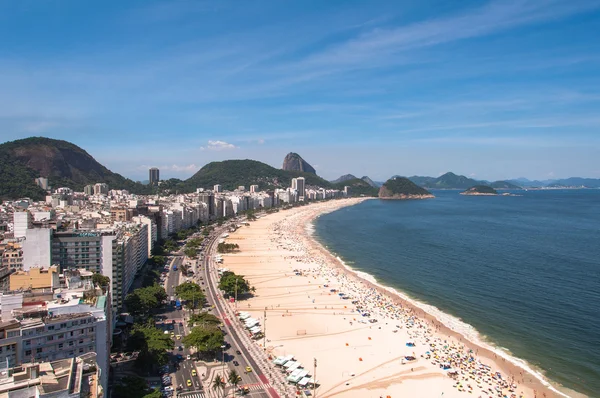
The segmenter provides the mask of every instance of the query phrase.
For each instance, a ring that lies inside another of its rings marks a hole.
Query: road
[[[193,281],[201,285],[205,292],[208,304],[215,307],[211,311],[223,320],[223,330],[226,335],[224,340],[232,346],[224,351],[224,355],[218,355],[219,359],[224,358],[224,369],[226,374],[230,369],[235,369],[242,379],[239,384],[240,387],[247,386],[250,391],[246,396],[260,398],[280,397],[270,385],[267,378],[262,373],[248,350],[243,343],[234,324],[237,320],[229,318],[224,307],[222,295],[216,288],[218,282],[215,275],[218,265],[214,260],[218,239],[227,229],[223,227],[212,232],[205,240],[202,259],[192,265],[194,272]],[[217,396],[209,385],[203,386],[199,376],[192,376],[191,372],[195,367],[193,360],[187,360],[187,355],[191,354],[188,348],[184,347],[182,351],[178,351],[182,341],[175,338],[175,349],[171,355],[171,364],[179,364],[174,374],[173,387],[182,386],[182,390],[178,392],[178,397],[185,398],[201,398]],[[185,262],[181,249],[170,264],[165,289],[169,298],[175,296],[175,287],[189,279],[181,275],[180,267]],[[171,323],[175,319],[174,330],[174,335],[184,336],[189,332],[189,328],[184,319],[184,310],[177,310],[171,304],[162,314],[165,319],[165,323]],[[187,388],[187,379],[193,383],[192,387]],[[251,368],[251,372],[245,372],[247,366]],[[177,354],[182,356],[181,360],[177,361]],[[173,271],[173,265],[177,265],[177,271]],[[218,374],[224,373],[219,369]],[[238,365],[234,365],[234,360]]]
[[[193,376],[191,371],[195,369],[193,359],[187,360],[187,356],[192,354],[187,347],[182,347],[181,339],[189,332],[189,328],[184,318],[184,310],[177,310],[174,305],[169,304],[168,307],[162,314],[165,324],[173,323],[174,330],[172,331],[174,335],[175,348],[170,355],[170,365],[176,369],[172,382],[174,388],[181,386],[183,392],[188,391],[198,391],[202,390],[202,384],[199,375]],[[179,255],[174,257],[170,265],[166,281],[165,288],[168,298],[175,297],[175,287],[181,283],[187,278],[182,277],[180,269],[184,261],[184,257]],[[186,385],[189,379],[192,384],[191,388]],[[181,355],[181,360],[177,360],[177,355]],[[177,266],[177,271],[173,270],[173,266]]]
[[[226,227],[213,232],[206,247],[204,257],[202,260],[202,273],[207,286],[206,295],[209,302],[215,306],[216,311],[216,315],[220,316],[223,321],[223,330],[227,333],[226,337],[226,341],[230,343],[232,347],[225,352],[225,361],[228,369],[236,369],[242,379],[240,386],[248,385],[251,390],[250,395],[254,397],[279,397],[275,392],[268,384],[268,380],[260,371],[255,361],[250,354],[241,340],[236,329],[231,322],[238,322],[234,319],[230,320],[224,308],[224,304],[221,300],[222,295],[216,288],[217,284],[214,273],[215,268],[219,266],[214,260],[216,250],[217,242],[222,233],[226,231]],[[255,390],[256,387],[265,387],[271,390],[271,395],[263,389]],[[246,366],[252,367],[252,372],[246,373],[245,370]],[[234,366],[233,361],[238,361],[239,366]],[[242,354],[235,354],[237,349]]]

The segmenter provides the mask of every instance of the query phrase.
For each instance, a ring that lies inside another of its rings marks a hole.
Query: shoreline
[[[363,292],[368,291],[377,292],[377,298],[393,305],[395,313],[396,319],[401,319],[397,316],[399,310],[401,315],[409,318],[412,326],[418,321],[418,329],[425,329],[422,331],[417,329],[414,333],[408,330],[411,326],[407,326],[405,330],[409,338],[419,339],[423,343],[433,341],[442,341],[448,346],[452,347],[447,349],[454,353],[454,349],[460,358],[460,352],[471,350],[470,361],[481,361],[483,366],[489,366],[495,371],[500,371],[503,376],[513,376],[509,383],[519,385],[515,390],[515,395],[517,388],[519,393],[526,397],[532,397],[569,396],[554,388],[554,386],[541,374],[532,369],[526,362],[514,357],[486,342],[481,340],[479,335],[475,329],[470,325],[464,323],[456,318],[444,313],[437,308],[428,304],[422,303],[397,290],[392,287],[386,286],[380,283],[372,276],[365,272],[356,270],[345,264],[342,259],[329,251],[322,243],[318,241],[314,233],[314,223],[317,218],[324,214],[339,210],[345,207],[357,204],[367,199],[360,200],[350,200],[336,201],[332,204],[314,204],[310,206],[286,211],[287,213],[278,217],[272,215],[260,217],[265,225],[269,219],[273,221],[269,226],[275,225],[284,221],[289,221],[293,218],[301,218],[294,223],[295,219],[290,223],[293,229],[296,237],[302,240],[308,250],[307,256],[313,258],[318,253],[325,262],[324,267],[328,268],[333,273],[328,277],[338,278],[337,283],[349,289],[359,289],[356,291]],[[384,388],[384,392],[388,392],[387,388],[404,392],[405,388],[398,385],[403,384],[408,384],[409,379],[412,382],[420,378],[429,380],[428,384],[434,381],[437,383],[435,389],[439,391],[459,394],[456,396],[462,396],[461,389],[465,389],[463,385],[458,382],[453,385],[452,379],[442,372],[438,374],[435,371],[435,366],[431,366],[427,362],[416,370],[421,372],[420,377],[407,375],[394,374],[397,385],[393,381]],[[473,329],[475,334],[470,336],[453,329],[437,317],[441,315],[448,316],[450,320],[458,320],[463,325]],[[350,393],[350,390],[339,392],[335,391],[340,389],[340,384],[329,386],[330,382],[324,383],[320,390],[320,396],[333,396],[341,393],[345,396]],[[478,373],[477,382],[482,391],[495,397],[497,393],[490,388],[488,393],[483,386],[486,376]],[[362,386],[366,386],[367,390],[371,391],[370,385],[377,386],[376,380],[385,380],[385,377],[375,378],[371,377],[372,381],[367,380]],[[306,269],[307,277],[311,276],[315,279],[319,276],[319,272],[309,268]],[[431,355],[427,350],[425,358],[422,354],[415,364],[419,365],[429,359]],[[255,283],[259,280],[258,275],[254,279],[252,275],[248,274],[248,278]],[[281,339],[281,336],[276,335],[275,338],[279,337],[279,342],[294,340],[288,336],[288,340]],[[300,310],[294,310],[293,315],[302,315]],[[347,325],[342,333],[352,333],[353,329],[347,331]],[[354,314],[354,312],[348,313],[345,309],[341,314],[347,315]],[[381,331],[383,324],[377,323],[373,326],[378,326]],[[228,257],[223,267],[229,267]],[[257,286],[258,292],[257,297],[262,297],[260,290]],[[393,318],[387,319],[383,317],[383,321],[393,321]],[[385,338],[389,341],[393,336],[386,335]],[[431,312],[432,309],[438,312],[437,316]],[[384,329],[392,328],[387,326],[389,322],[386,322]],[[473,385],[476,379],[467,373],[467,375],[473,379]],[[391,330],[395,333],[400,331],[404,333],[402,330]],[[324,270],[320,270],[322,280]],[[385,363],[379,366],[385,365],[388,367],[392,366]],[[446,396],[455,396],[455,394],[446,394]],[[235,239],[236,231],[231,238]],[[400,325],[396,325],[397,328],[402,329]],[[387,305],[384,312],[389,310]],[[279,221],[272,220],[275,218],[280,219]],[[349,325],[354,326],[351,320]],[[469,388],[474,389],[469,383]],[[236,258],[234,253],[231,257]],[[436,344],[431,343],[433,348]],[[330,281],[326,276],[325,280]],[[437,350],[434,347],[431,351]],[[296,262],[301,261],[296,258]],[[262,264],[262,259],[258,261]],[[332,315],[337,315],[334,311]],[[410,368],[411,373],[414,368]],[[286,272],[285,277],[289,276]],[[248,307],[252,306],[249,302]],[[402,350],[399,346],[398,351]],[[328,389],[323,388],[327,385]],[[412,391],[421,391],[417,389]],[[272,242],[275,240],[271,237]],[[373,325],[368,328],[372,329]],[[452,387],[458,388],[453,390]],[[325,309],[329,308],[325,305]],[[335,309],[332,305],[331,309]],[[282,334],[286,334],[285,330]],[[371,340],[370,336],[367,340]],[[360,357],[360,361],[364,360]],[[475,339],[478,341],[471,341]],[[342,379],[344,379],[343,372]],[[468,378],[465,379],[470,382]]]

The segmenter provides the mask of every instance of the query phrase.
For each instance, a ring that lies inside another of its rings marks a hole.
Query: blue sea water
[[[315,223],[315,237],[354,269],[372,274],[381,284],[400,290],[418,301],[430,304],[474,327],[485,340],[542,370],[548,379],[569,388],[593,397],[600,397],[600,190],[548,190],[544,191],[514,191],[518,196],[477,197],[459,195],[458,191],[434,191],[435,199],[415,201],[371,200],[320,217]]]

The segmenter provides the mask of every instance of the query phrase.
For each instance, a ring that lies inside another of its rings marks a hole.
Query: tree
[[[149,393],[143,396],[145,397],[142,398],[162,398],[163,396],[159,388],[155,388],[157,389],[154,389]]]
[[[100,287],[104,293],[106,292],[108,287],[110,284],[110,278],[106,276],[102,275],[98,273],[94,273],[92,277],[92,281],[95,287]]]
[[[214,315],[207,312],[200,312],[197,314],[193,314],[190,318],[188,322],[189,327],[193,327],[196,325],[203,327],[213,326],[217,326],[221,324],[221,320]]]
[[[186,302],[186,306],[190,308],[195,309],[200,303],[204,303],[205,299],[204,293],[199,285],[195,283],[190,282],[186,282],[177,286],[175,290],[176,295],[182,300]]]
[[[216,352],[224,343],[224,336],[222,331],[217,326],[210,326],[204,327],[200,326],[198,327],[194,327],[189,334],[183,337],[182,342],[188,347],[194,347],[199,352],[205,353]]]
[[[151,259],[153,263],[157,266],[162,267],[164,267],[167,261],[165,257],[161,255],[154,255]]]
[[[146,380],[140,377],[136,376],[126,376],[121,379],[119,383],[114,386],[112,395],[117,398],[145,398],[150,392]]]
[[[223,390],[224,390],[225,386],[226,386],[225,382],[220,374],[217,374],[214,379],[212,383],[212,387],[214,391]]]
[[[197,252],[197,251],[195,248],[187,247],[184,250],[184,252],[185,256],[186,256],[193,259],[196,258]]]
[[[137,289],[126,296],[124,303],[130,313],[135,316],[143,316],[148,315],[151,310],[159,308],[167,297],[166,293],[163,287],[155,283],[154,285]]]
[[[167,351],[172,350],[174,345],[173,341],[169,335],[165,335],[162,330],[155,327],[151,322],[144,324],[135,324],[127,341],[127,351],[140,351],[136,364],[143,368],[150,368],[154,365],[162,366],[168,363]]]
[[[237,386],[241,380],[241,378],[234,368],[233,370],[229,371],[227,380],[229,384],[233,387],[233,393],[232,395],[234,398],[235,394],[236,389],[237,391]]]
[[[217,247],[218,252],[221,253],[228,253],[237,249],[239,249],[239,245],[237,244],[223,243],[219,243]]]
[[[249,284],[242,275],[236,275],[235,273],[227,271],[223,273],[218,286],[219,289],[224,291],[226,295],[231,296],[235,295],[237,291],[237,295],[248,293],[251,288]]]

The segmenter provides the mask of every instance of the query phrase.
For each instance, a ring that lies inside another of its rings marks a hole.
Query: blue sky
[[[482,179],[584,177],[600,177],[600,1],[567,0],[435,1],[104,1],[0,0],[0,140],[5,141],[36,135],[64,139],[81,146],[110,169],[135,179],[146,179],[148,166],[161,167],[161,177],[187,178],[209,161],[248,157],[280,167],[286,152],[299,152],[323,177],[331,179],[347,173],[383,180],[392,175],[438,175],[450,171]]]

